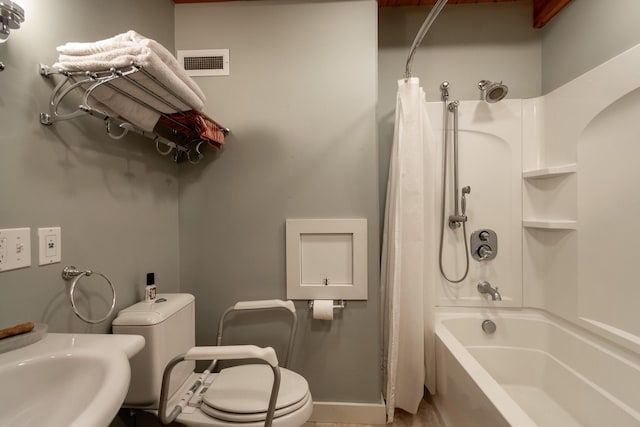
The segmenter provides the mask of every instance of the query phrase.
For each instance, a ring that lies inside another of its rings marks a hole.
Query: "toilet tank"
[[[140,302],[120,311],[112,323],[113,334],[131,334],[140,335],[145,338],[145,347],[130,360],[131,366],[131,383],[123,407],[154,409],[158,407],[163,372],[168,362],[176,356],[182,354],[195,345],[195,310],[194,297],[189,294],[158,294],[154,302]],[[182,362],[172,372],[170,396],[179,387],[194,370],[194,362]]]

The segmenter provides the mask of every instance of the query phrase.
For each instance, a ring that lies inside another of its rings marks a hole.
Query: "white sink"
[[[65,427],[106,427],[113,420],[126,396],[130,379],[129,359],[144,347],[144,338],[132,335],[80,334],[59,334],[51,333],[38,342],[0,355],[0,427],[28,427],[32,426]]]

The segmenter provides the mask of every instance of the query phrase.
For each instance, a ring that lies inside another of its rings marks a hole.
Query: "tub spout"
[[[482,294],[487,294],[491,295],[492,300],[495,301],[501,301],[502,299],[497,287],[494,288],[490,283],[486,281],[483,281],[478,283],[477,288],[478,292]]]

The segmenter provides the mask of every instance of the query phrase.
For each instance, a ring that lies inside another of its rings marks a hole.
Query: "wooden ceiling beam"
[[[219,2],[238,1],[240,0],[174,0],[172,1],[176,4],[191,3],[200,3]]]
[[[389,7],[412,6],[419,6],[434,5],[438,0],[378,0],[379,7]],[[446,4],[463,4],[486,3],[493,3],[508,2],[521,1],[519,0],[449,0]]]
[[[572,0],[533,0],[533,28],[541,28],[568,4]],[[379,7],[423,6],[434,5],[437,0],[378,0]],[[447,4],[462,4],[485,3],[495,3],[521,1],[519,0],[449,0]],[[175,4],[192,3],[222,2],[229,1],[239,1],[237,0],[173,0]]]
[[[541,28],[548,22],[572,0],[534,0],[533,9],[533,24],[534,28]]]

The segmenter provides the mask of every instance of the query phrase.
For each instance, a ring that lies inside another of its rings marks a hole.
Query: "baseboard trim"
[[[370,424],[386,425],[386,409],[383,399],[378,403],[331,402],[314,402],[313,408],[313,412],[309,421],[324,423]]]

